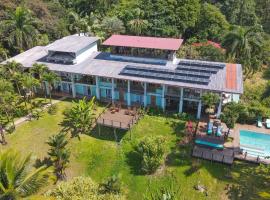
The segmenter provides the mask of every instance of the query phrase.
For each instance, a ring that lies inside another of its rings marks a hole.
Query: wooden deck
[[[109,109],[106,110],[106,111],[99,116],[97,120],[97,124],[110,127],[126,130],[130,129],[134,124],[136,124],[140,117],[140,116],[137,111],[133,111],[126,109],[120,109],[116,112],[117,111],[112,111]]]
[[[232,163],[233,165],[234,157],[234,151],[231,149],[226,149],[222,150],[212,149],[195,145],[193,149],[192,156],[194,157],[201,158],[207,160],[218,162],[231,165]]]

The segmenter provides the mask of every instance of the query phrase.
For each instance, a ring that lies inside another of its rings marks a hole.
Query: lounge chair
[[[266,120],[265,124],[267,129],[270,129],[270,119],[266,119]]]
[[[196,144],[201,145],[212,147],[218,149],[223,149],[224,147],[224,145],[222,144],[211,143],[211,142],[201,140],[197,139],[195,141]]]
[[[207,135],[212,135],[213,131],[213,122],[208,122],[207,129]]]
[[[216,136],[220,137],[221,135],[222,137],[222,131],[223,127],[222,126],[219,126],[217,127]]]
[[[257,122],[257,127],[262,128],[262,121],[261,117],[258,117]]]

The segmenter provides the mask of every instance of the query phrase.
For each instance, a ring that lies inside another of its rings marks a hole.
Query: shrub
[[[100,191],[103,193],[112,193],[117,194],[121,193],[122,185],[121,181],[119,176],[114,175],[109,177],[108,177],[104,182],[100,184]]]
[[[48,113],[51,115],[55,115],[57,113],[57,109],[58,109],[57,105],[54,104],[52,105],[48,108]]]
[[[161,136],[153,136],[149,137],[146,137],[141,140],[137,145],[135,149],[138,154],[139,154],[141,161],[141,169],[144,173],[148,173],[149,174],[155,172],[160,165],[164,162],[165,146],[165,138]]]
[[[125,200],[124,196],[120,195],[112,194],[101,194],[99,191],[98,183],[97,185],[90,177],[76,177],[71,180],[66,182],[62,182],[57,185],[55,189],[50,190],[44,195],[54,197],[59,200],[86,200],[84,199],[91,200]]]

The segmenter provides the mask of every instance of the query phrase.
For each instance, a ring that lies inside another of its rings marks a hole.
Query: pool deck
[[[236,134],[235,140],[235,144],[239,146],[240,148],[240,130],[244,130],[256,132],[260,133],[269,134],[270,136],[270,129],[266,129],[264,125],[264,123],[262,128],[257,127],[256,124],[252,125],[242,124],[236,124],[234,131]],[[248,154],[245,158],[245,155],[241,154],[237,154],[233,157],[235,157],[235,159],[242,160],[250,162],[257,163],[270,164],[270,159],[261,159],[258,161],[256,157],[252,156],[248,156]]]
[[[259,163],[270,164],[270,159],[258,159],[257,157],[246,155],[240,153],[240,130],[246,130],[251,131],[268,134],[270,135],[270,129],[266,129],[264,125],[261,129],[255,126],[257,125],[236,124],[235,128],[230,130],[229,136],[230,140],[225,141],[223,137],[217,137],[212,135],[210,136],[206,134],[207,128],[207,121],[204,119],[200,120],[196,134],[196,139],[206,140],[211,142],[224,145],[224,149],[218,151],[214,149],[199,145],[195,145],[193,151],[192,155],[195,157],[228,164],[232,164],[234,159],[236,159],[254,163]],[[220,123],[222,124],[224,133],[229,131],[225,123]]]

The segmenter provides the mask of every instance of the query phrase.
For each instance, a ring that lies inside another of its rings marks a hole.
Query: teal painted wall
[[[76,94],[85,95],[84,91],[84,87],[85,86],[81,85],[76,84],[75,86]]]
[[[91,90],[91,96],[96,96],[96,86],[90,86]]]
[[[156,105],[160,107],[162,107],[162,98],[160,97],[156,97]]]

